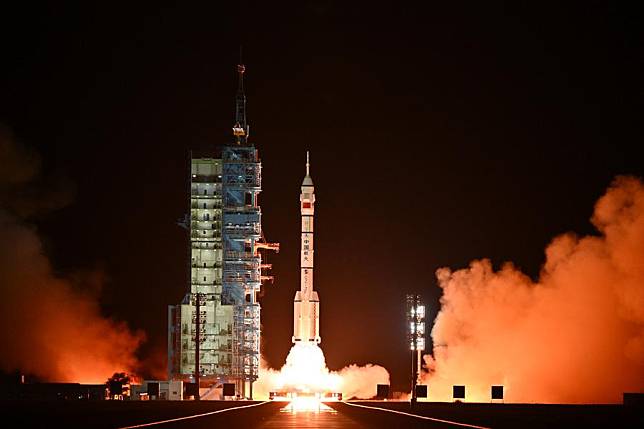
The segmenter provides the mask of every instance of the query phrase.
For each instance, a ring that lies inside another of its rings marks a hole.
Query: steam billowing
[[[254,391],[258,398],[267,398],[270,391],[298,391],[319,393],[334,392],[342,393],[344,398],[370,398],[376,396],[376,384],[389,384],[389,374],[386,369],[378,365],[368,364],[364,366],[350,365],[338,371],[331,371],[327,368],[323,351],[317,344],[294,344],[291,349],[285,364],[280,371],[268,368],[263,361],[259,377],[254,386]]]
[[[440,286],[443,290],[442,305],[433,329],[434,357],[424,356],[429,371],[424,377],[433,400],[450,400],[452,384],[467,385],[467,400],[489,401],[490,384],[505,385],[507,400],[513,402],[620,402],[624,391],[644,391],[644,184],[635,178],[619,177],[597,202],[592,221],[601,234],[579,238],[569,233],[555,238],[546,250],[546,262],[536,283],[508,263],[496,273],[488,260],[473,261],[468,268],[453,272],[446,268],[436,271]]]
[[[97,303],[96,292],[101,286],[101,274],[75,275],[71,278],[61,278],[55,275],[34,226],[28,222],[29,216],[63,205],[71,194],[63,189],[45,192],[37,185],[40,163],[37,155],[14,142],[7,130],[0,128],[0,342],[5,345],[0,356],[0,369],[6,371],[19,371],[36,375],[50,381],[103,382],[115,372],[128,371],[138,365],[133,353],[143,339],[142,333],[132,333],[125,325],[102,317]]]
[[[424,376],[432,400],[450,400],[452,384],[466,384],[468,400],[489,401],[489,385],[502,384],[506,389],[506,400],[513,402],[620,402],[623,391],[644,391],[644,184],[635,178],[619,177],[596,205],[592,221],[601,235],[578,238],[571,234],[556,237],[546,250],[546,262],[536,283],[509,264],[495,272],[488,260],[473,261],[468,268],[452,272],[444,267],[436,273],[444,293],[432,333],[435,353],[424,358],[428,371]],[[31,216],[64,205],[71,197],[64,186],[44,193],[38,183],[40,163],[37,155],[16,144],[7,131],[0,128],[0,340],[5,346],[0,354],[0,370],[19,370],[52,381],[104,382],[112,373],[131,370],[139,365],[133,353],[144,338],[121,324],[101,316],[96,294],[101,282],[101,274],[79,275],[64,279],[54,274],[34,226],[28,222]],[[282,371],[264,370],[256,387],[271,391],[276,384],[301,383],[296,366],[316,363],[313,371],[305,371],[305,377],[321,376],[323,386],[339,390],[347,397],[371,397],[377,383],[389,383],[388,371],[378,366],[351,366],[334,373],[326,368],[321,350],[293,350]]]

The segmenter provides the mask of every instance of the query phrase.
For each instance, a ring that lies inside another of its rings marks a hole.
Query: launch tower
[[[244,397],[252,397],[252,383],[258,378],[260,353],[260,307],[258,296],[263,282],[273,277],[262,275],[262,270],[271,268],[269,264],[263,264],[260,249],[279,250],[279,244],[264,241],[258,196],[261,191],[261,164],[258,151],[249,140],[249,126],[246,120],[246,100],[243,83],[245,67],[240,64],[237,69],[239,81],[236,99],[235,122],[233,128],[234,143],[221,148],[221,157],[191,158],[190,191],[190,213],[182,223],[190,232],[190,288],[180,305],[169,306],[168,321],[168,370],[170,379],[194,380],[196,370],[203,386],[218,386],[224,383],[236,383],[236,393]]]

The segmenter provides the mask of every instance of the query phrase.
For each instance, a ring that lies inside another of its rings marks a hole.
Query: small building
[[[171,380],[167,381],[163,380],[145,380],[141,385],[132,385],[131,390],[131,400],[184,400],[184,383],[180,380]]]

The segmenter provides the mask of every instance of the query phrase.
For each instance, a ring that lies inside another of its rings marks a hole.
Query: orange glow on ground
[[[295,413],[300,412],[313,412],[328,411],[332,409],[329,407],[320,400],[320,398],[313,396],[300,396],[292,399],[289,404],[284,407],[284,410]]]

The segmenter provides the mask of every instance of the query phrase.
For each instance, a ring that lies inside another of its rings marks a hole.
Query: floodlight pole
[[[414,350],[412,350],[411,353],[411,358],[412,380],[411,387],[412,393],[411,400],[412,404],[416,402],[417,399],[416,394],[416,383],[415,354],[416,354]]]
[[[416,387],[418,382],[419,376],[421,353],[420,347],[418,343],[418,337],[419,321],[418,308],[420,304],[420,296],[415,294],[409,294],[407,297],[407,321],[409,334],[411,353],[411,374],[412,378],[411,387],[411,405],[417,402],[417,398]]]
[[[195,400],[200,401],[200,337],[200,308],[201,294],[196,292],[196,321],[195,344],[195,381],[197,389]]]
[[[418,376],[418,369],[417,371],[418,362],[416,357],[418,348],[417,340],[416,327],[416,319],[418,303],[418,296],[414,294],[412,308],[414,317],[412,318],[412,322],[414,325],[414,329],[412,333],[413,337],[413,350],[411,351],[412,357],[412,403],[416,403],[417,399],[416,388]]]

